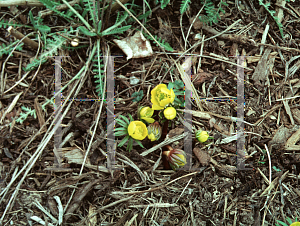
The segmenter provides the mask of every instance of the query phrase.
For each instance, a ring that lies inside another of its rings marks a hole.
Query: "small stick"
[[[20,40],[23,39],[23,43],[27,44],[28,45],[34,49],[38,49],[39,48],[39,44],[36,42],[27,37],[18,31],[16,30],[11,26],[6,30],[11,34],[11,35]]]
[[[265,143],[265,146],[267,153],[269,161],[269,184],[271,184],[271,179],[272,173],[271,169],[272,171],[271,166],[271,162],[270,153],[269,153],[267,145]]]

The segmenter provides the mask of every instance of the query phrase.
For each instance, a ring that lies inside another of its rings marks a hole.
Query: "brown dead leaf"
[[[200,148],[196,147],[193,150],[194,154],[195,154],[199,161],[203,166],[207,166],[210,162],[211,157],[210,156],[207,152],[201,150]]]
[[[168,134],[169,139],[170,138],[175,137],[175,136],[180,135],[184,133],[184,128],[177,128],[170,130],[170,132]]]
[[[192,75],[192,79],[194,86],[198,86],[199,85],[206,81],[211,80],[211,78],[214,76],[210,73],[204,72],[199,72],[201,73],[194,74]]]
[[[240,55],[238,49],[238,44],[237,43],[233,43],[230,49],[230,55],[235,56],[236,56]]]
[[[300,139],[300,129],[299,129],[294,133],[293,134],[290,138],[289,138],[285,144],[286,147],[288,147],[296,144]],[[300,147],[298,144],[299,148],[300,150]]]
[[[203,22],[201,22],[199,18],[197,18],[195,19],[195,17],[191,17],[189,20],[190,24],[194,23],[193,24],[193,28],[197,30],[200,30],[202,28],[203,24]],[[194,22],[194,18],[195,20]]]
[[[41,105],[40,104],[38,101],[38,97],[36,97],[34,101],[34,107],[36,111],[40,127],[41,127],[45,124],[45,120]],[[41,131],[43,132],[46,132],[47,131],[47,127],[43,127],[45,128]]]

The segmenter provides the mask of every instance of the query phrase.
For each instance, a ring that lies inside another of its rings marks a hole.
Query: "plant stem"
[[[171,146],[167,145],[163,147],[162,148],[162,157],[163,165],[165,170],[170,170],[171,168],[168,161],[168,156],[169,152],[173,149]],[[168,132],[168,124],[169,120],[166,120],[164,123],[162,130],[162,134],[161,138],[164,140],[165,139]]]

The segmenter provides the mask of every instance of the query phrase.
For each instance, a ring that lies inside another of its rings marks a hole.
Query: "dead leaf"
[[[200,30],[202,28],[203,24],[203,22],[201,22],[199,18],[197,18],[195,19],[195,17],[191,17],[189,20],[190,24],[193,24],[193,28],[197,30]],[[194,18],[195,20],[194,22]]]
[[[120,49],[127,55],[127,60],[131,59],[132,58],[137,58],[148,57],[153,55],[153,52],[149,41],[145,38],[141,32],[142,31],[137,31],[134,36],[128,37],[121,40],[114,39],[113,41],[117,44]]]
[[[213,76],[211,73],[203,72],[199,72],[201,73],[193,74],[192,76],[192,80],[194,85],[196,86],[201,84],[206,81],[210,80]]]
[[[285,145],[287,147],[294,145],[300,140],[300,129],[299,129],[294,133],[293,134],[287,141]]]
[[[207,166],[209,163],[211,158],[209,154],[206,152],[201,150],[200,148],[196,147],[193,150],[194,154],[195,154],[199,161],[203,166]]]
[[[168,133],[168,137],[171,138],[175,136],[180,135],[184,133],[184,128],[177,128],[170,130],[170,132]]]

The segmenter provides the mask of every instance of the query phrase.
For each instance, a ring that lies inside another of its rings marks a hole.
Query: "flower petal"
[[[155,119],[151,118],[143,117],[140,118],[143,120],[144,120],[149,123],[154,123]]]
[[[173,103],[175,99],[176,96],[172,88],[170,91],[170,97],[171,95],[170,99],[170,103]]]
[[[152,133],[148,135],[148,137],[151,141],[155,141],[156,139],[154,134]]]
[[[128,129],[128,134],[133,138],[139,140],[143,140],[148,134],[147,128],[145,124],[143,122],[139,121],[133,121],[129,124]]]

